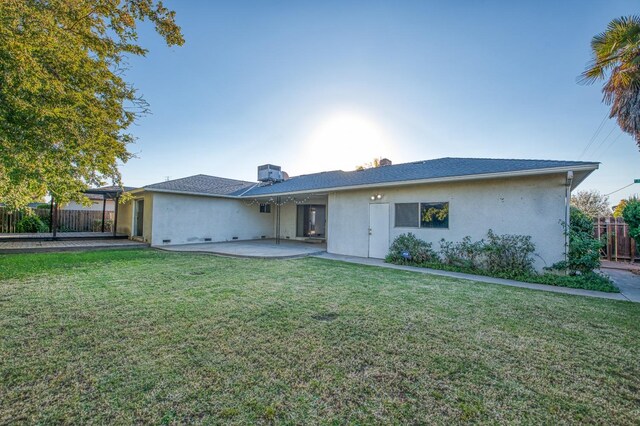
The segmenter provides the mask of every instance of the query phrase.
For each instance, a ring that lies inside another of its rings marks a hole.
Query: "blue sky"
[[[214,2],[204,1],[164,1],[176,12],[186,40],[185,46],[168,48],[148,25],[141,26],[140,43],[151,50],[146,58],[131,58],[127,77],[151,105],[152,114],[139,120],[131,130],[138,139],[129,149],[138,155],[121,168],[125,184],[138,186],[200,173],[255,181],[257,164],[276,163],[292,175],[337,169],[348,170],[375,157],[386,156],[396,163],[449,156],[586,160],[602,161],[601,168],[579,187],[609,193],[640,177],[640,153],[630,137],[622,134],[612,120],[606,120],[599,134],[594,135],[609,110],[601,101],[600,85],[583,87],[575,82],[590,58],[590,37],[603,30],[612,18],[639,12],[632,1],[432,2],[325,1],[321,2]],[[611,195],[612,202],[640,191],[640,184]]]

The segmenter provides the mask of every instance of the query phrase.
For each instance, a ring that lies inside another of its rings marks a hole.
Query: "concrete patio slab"
[[[178,252],[189,252],[204,253],[235,257],[260,258],[291,258],[302,257],[320,254],[326,252],[326,245],[319,243],[309,243],[301,241],[282,240],[280,244],[276,244],[275,240],[269,239],[262,240],[236,241],[211,243],[202,243],[181,245],[161,246],[153,246],[153,248]]]
[[[35,240],[12,241],[0,240],[0,254],[29,253],[95,250],[136,248],[149,247],[145,243],[124,239],[109,239],[104,238],[100,239],[84,239],[62,240]]]
[[[324,253],[315,257],[365,265],[375,266],[387,268],[434,275],[463,279],[472,281],[503,285],[566,294],[624,301],[640,302],[640,298],[632,296],[628,296],[623,293],[611,293],[563,287],[532,283],[528,283],[505,279],[462,273],[439,270],[419,267],[398,265],[386,263],[380,259],[364,258],[352,256],[339,255]]]

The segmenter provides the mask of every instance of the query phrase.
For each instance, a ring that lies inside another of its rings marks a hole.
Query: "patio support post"
[[[119,195],[117,195],[114,202],[115,203],[114,208],[114,213],[113,232],[113,236],[116,237],[117,233],[117,225],[118,213]]]
[[[58,207],[57,203],[52,197],[52,213],[53,211],[51,223],[52,229],[52,236],[55,240],[57,231],[58,223],[57,225],[58,219]]]
[[[277,196],[276,199],[276,244],[280,244],[280,229],[281,225],[280,214],[281,207],[280,202],[280,196]]]
[[[52,195],[51,197],[50,205],[49,232],[52,233],[53,231],[53,213],[54,199]]]
[[[105,221],[106,203],[106,194],[103,194],[103,200],[102,217],[101,232],[104,233],[105,231]]]

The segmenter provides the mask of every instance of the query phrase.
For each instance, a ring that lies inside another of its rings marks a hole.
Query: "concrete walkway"
[[[358,264],[382,267],[393,269],[462,279],[481,282],[545,291],[573,295],[624,301],[629,301],[640,303],[640,297],[634,293],[629,293],[629,295],[622,293],[611,293],[563,287],[559,287],[548,285],[522,282],[498,278],[470,274],[438,270],[426,268],[391,264],[387,263],[380,259],[364,258],[352,256],[347,256],[324,253],[313,257],[341,261]]]
[[[276,244],[275,240],[269,239],[262,240],[235,241],[211,243],[202,243],[179,245],[157,246],[153,246],[153,248],[170,251],[181,252],[207,253],[212,254],[234,257],[260,258],[271,259],[282,259],[302,257],[324,253],[326,249],[326,245],[317,243],[309,243],[302,241],[281,240],[280,244]]]
[[[635,302],[640,302],[640,275],[635,274],[628,270],[613,268],[602,268],[601,271],[609,276],[614,282],[624,296],[628,299]]]

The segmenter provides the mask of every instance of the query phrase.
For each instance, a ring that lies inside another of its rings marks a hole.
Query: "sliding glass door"
[[[326,205],[297,205],[297,228],[296,237],[312,237],[325,238],[326,230]]]

